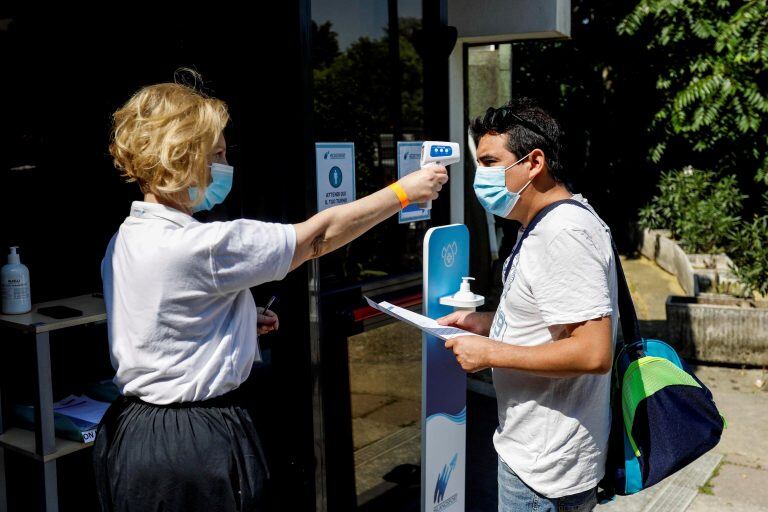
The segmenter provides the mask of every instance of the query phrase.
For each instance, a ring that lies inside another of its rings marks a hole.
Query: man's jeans
[[[597,505],[596,488],[569,496],[550,499],[529,488],[499,457],[498,472],[498,512],[589,512]]]

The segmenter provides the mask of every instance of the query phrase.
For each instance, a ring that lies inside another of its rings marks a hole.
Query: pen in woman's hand
[[[265,307],[264,308],[263,313],[266,313],[274,303],[277,299],[277,297],[273,295],[269,300]]]
[[[264,308],[257,308],[257,314],[258,312],[257,321],[258,335],[263,335],[276,330],[279,328],[279,320],[277,314],[268,310],[270,309],[278,298],[276,296],[272,296]]]

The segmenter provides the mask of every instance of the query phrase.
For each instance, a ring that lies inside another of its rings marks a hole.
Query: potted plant
[[[717,179],[713,172],[688,169],[664,174],[660,182],[660,194],[641,210],[640,223],[645,229],[642,253],[653,259],[661,266],[677,276],[688,296],[670,296],[666,303],[667,322],[669,338],[684,356],[703,361],[760,365],[768,364],[768,284],[768,215],[756,216],[749,223],[740,218],[743,196],[739,191],[734,176]]]

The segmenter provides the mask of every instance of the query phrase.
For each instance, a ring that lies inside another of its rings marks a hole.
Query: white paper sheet
[[[370,306],[395,318],[441,339],[446,340],[459,336],[466,335],[472,335],[472,333],[453,327],[448,327],[438,324],[436,320],[427,317],[414,312],[394,305],[385,301],[377,303],[367,297],[364,297]]]

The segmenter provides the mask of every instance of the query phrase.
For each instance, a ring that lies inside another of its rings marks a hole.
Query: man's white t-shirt
[[[551,210],[532,230],[512,263],[490,331],[490,338],[514,345],[527,346],[544,345],[567,336],[564,325],[611,315],[614,345],[618,318],[618,298],[616,270],[609,229],[593,214],[575,205],[565,203]],[[529,487],[549,498],[558,498],[589,490],[603,477],[610,426],[609,398],[611,375],[584,375],[572,378],[550,378],[508,369],[493,368],[493,378],[498,404],[499,425],[494,436],[494,445],[500,457]],[[574,199],[587,203],[579,194]]]
[[[237,388],[249,375],[254,361],[260,359],[257,340],[257,310],[249,288],[270,281],[280,280],[288,273],[295,249],[296,235],[293,226],[242,219],[226,222],[201,223],[183,212],[159,204],[136,201],[132,205],[131,212],[109,243],[101,268],[105,300],[108,316],[108,334],[112,364],[116,371],[115,382],[122,393],[155,404],[201,401],[219,396]]]

